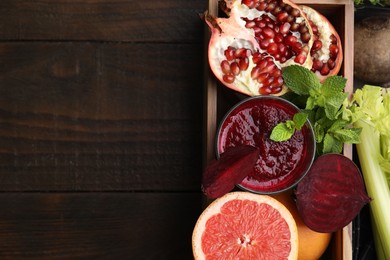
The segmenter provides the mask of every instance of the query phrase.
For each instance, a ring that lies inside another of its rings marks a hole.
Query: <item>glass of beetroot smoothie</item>
[[[239,188],[256,193],[265,194],[272,194],[284,191],[293,187],[305,176],[311,166],[315,156],[316,145],[314,133],[311,125],[308,120],[300,130],[295,132],[289,140],[280,142],[272,141],[269,137],[274,127],[279,123],[288,120],[292,120],[293,115],[301,111],[294,104],[280,97],[266,96],[258,96],[244,99],[232,108],[225,116],[218,129],[216,143],[217,157],[228,148],[241,145],[251,145],[260,148],[260,154],[256,164],[252,173],[247,176],[238,186]]]

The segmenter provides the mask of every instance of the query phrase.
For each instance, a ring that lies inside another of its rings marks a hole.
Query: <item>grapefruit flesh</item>
[[[285,206],[276,200],[268,196],[249,193],[247,192],[231,192],[212,202],[204,211],[199,218],[193,231],[192,244],[195,259],[297,259],[298,253],[298,238],[297,227],[293,217]]]

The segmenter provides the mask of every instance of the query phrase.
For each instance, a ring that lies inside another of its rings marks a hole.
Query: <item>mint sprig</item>
[[[306,100],[304,108],[314,129],[317,146],[317,154],[334,153],[341,153],[343,148],[344,143],[356,143],[360,142],[360,129],[351,127],[352,122],[349,116],[345,116],[350,109],[344,105],[348,95],[344,90],[347,81],[344,77],[338,76],[328,76],[322,84],[315,73],[301,66],[296,65],[292,65],[282,69],[283,76],[285,83],[290,90]]]
[[[303,112],[298,112],[300,113],[296,113],[293,117],[293,120],[288,120],[284,122],[282,122],[276,125],[273,129],[270,136],[270,139],[276,142],[286,141],[290,139],[295,132],[297,130],[301,130],[306,121],[308,116],[307,114]]]

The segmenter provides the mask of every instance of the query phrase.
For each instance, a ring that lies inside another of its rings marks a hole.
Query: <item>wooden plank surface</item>
[[[200,213],[202,199],[200,189],[202,162],[203,40],[204,26],[198,14],[206,8],[207,1],[169,0],[165,1],[101,0],[2,0],[0,4],[0,208],[0,259],[191,259],[191,233],[196,220]]]
[[[191,238],[192,230],[201,207],[199,193],[187,193],[183,194],[175,193],[1,193],[0,198],[0,204],[2,209],[0,213],[0,259],[188,259],[192,259]]]
[[[198,54],[202,51],[198,44],[106,44],[82,42],[68,43],[35,42],[31,43],[0,43],[2,64],[0,70],[0,190],[195,190],[199,188],[199,174],[201,170],[201,146],[197,143],[201,139],[202,83],[202,71],[197,69],[203,64]]]
[[[1,0],[0,5],[0,39],[11,40],[77,40],[149,42],[202,42],[202,31],[198,30],[201,23],[198,14],[206,8],[206,0],[166,0],[162,1],[154,0],[137,1],[129,0],[118,0],[114,1],[104,0],[58,0],[54,1],[38,0]]]

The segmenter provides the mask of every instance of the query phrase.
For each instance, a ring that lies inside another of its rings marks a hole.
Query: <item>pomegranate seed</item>
[[[335,66],[335,61],[331,59],[330,58],[327,62],[327,64],[329,68],[329,69],[333,69]]]
[[[228,74],[223,76],[223,81],[227,83],[233,83],[235,79],[235,76],[232,74]]]
[[[268,62],[267,60],[262,60],[256,67],[260,69],[261,70],[263,70],[266,66],[267,68]]]
[[[284,8],[286,12],[290,13],[292,11],[292,7],[290,5],[286,5],[285,8]]]
[[[282,8],[280,6],[276,6],[273,11],[272,13],[275,15],[276,15],[282,11]]]
[[[248,8],[252,9],[256,7],[256,2],[255,1],[251,1],[247,0],[246,2],[248,3],[246,4],[248,7]],[[242,4],[244,2],[243,0]]]
[[[281,86],[279,87],[272,87],[271,90],[271,94],[276,94],[280,92],[281,92],[282,88]]]
[[[236,58],[245,57],[249,57],[251,54],[251,50],[244,48],[240,48],[235,51],[235,56]]]
[[[267,73],[260,73],[257,79],[257,80],[259,83],[263,83],[268,77],[269,79],[269,74]]]
[[[236,62],[234,62],[230,64],[230,68],[231,72],[235,75],[238,75],[240,72],[239,64]]]
[[[261,69],[260,68],[256,66],[256,67],[253,68],[251,72],[251,78],[254,80],[256,80],[259,76],[261,72]]]
[[[310,50],[314,50],[316,51],[322,48],[322,42],[320,40],[316,40],[313,42],[312,49]]]
[[[295,32],[299,30],[299,26],[301,26],[297,23],[292,23],[290,29],[292,32]]]
[[[265,59],[268,63],[273,63],[273,58],[270,56],[266,56]]]
[[[284,81],[282,76],[280,75],[277,77],[276,76],[274,82],[273,80],[273,85],[276,86],[281,87],[283,85]],[[281,72],[279,73],[281,74]]]
[[[271,63],[267,65],[263,70],[263,72],[270,72],[268,73],[272,72],[275,68],[277,68],[275,64],[273,63]]]
[[[323,62],[317,59],[313,59],[313,63],[312,68],[314,71],[319,71],[323,66]]]
[[[287,34],[289,32],[291,25],[290,23],[286,23],[282,24],[279,28],[279,32],[282,34]]]
[[[273,21],[270,17],[264,14],[260,17],[265,21],[267,22],[265,23],[269,23]]]
[[[293,8],[290,13],[292,16],[296,17],[300,16],[300,11],[298,9],[294,8]]]
[[[259,28],[263,28],[267,26],[267,22],[263,20],[260,20],[256,22],[256,24]]]
[[[229,74],[231,72],[230,69],[230,65],[228,61],[227,60],[223,60],[220,65],[221,65],[221,69],[224,74]]]
[[[278,45],[278,50],[281,56],[285,56],[285,55],[287,51],[287,46],[285,44],[281,43]]]
[[[265,85],[272,85],[270,84],[274,81],[274,77],[270,76],[266,78],[265,78],[263,82],[261,82]]]
[[[261,3],[260,3],[258,7],[256,9],[260,11],[264,11],[267,7],[267,3],[263,2]]]
[[[277,21],[279,21],[281,23],[285,22],[287,20],[288,14],[287,12],[283,11],[279,13],[279,15],[278,13],[276,17]]]
[[[257,36],[258,37],[261,33],[262,29],[259,27],[255,27],[251,29],[255,30],[254,31],[255,36]]]
[[[235,58],[234,54],[235,52],[235,48],[234,48],[230,46],[224,51],[224,54],[228,61],[230,61],[234,59]]]
[[[257,64],[257,63],[263,59],[261,56],[262,55],[258,52],[257,52],[253,54],[252,59],[253,63]]]
[[[309,32],[305,32],[302,36],[301,34],[301,38],[302,42],[306,43],[310,41],[311,37],[311,34]]]
[[[277,43],[279,43],[283,42],[284,38],[282,34],[281,33],[277,33],[274,38],[274,42]]]
[[[319,34],[318,27],[314,24],[310,27],[312,27],[312,30],[313,34],[318,35]]]
[[[242,0],[241,3],[248,6],[252,4],[253,0]]]
[[[271,43],[270,39],[265,39],[261,41],[260,44],[260,48],[264,49],[268,49],[267,48],[270,44]]]
[[[278,70],[273,70],[270,75],[274,77],[275,78],[277,78],[281,76],[282,74],[281,70],[277,69]]]
[[[275,28],[275,23],[273,22],[269,22],[268,24],[267,22],[267,27],[273,29]]]
[[[247,57],[242,57],[244,58],[240,58],[238,63],[239,65],[239,69],[242,71],[244,71],[248,69],[249,65],[249,58]]]
[[[304,24],[303,25],[301,24],[299,28],[299,32],[302,34],[303,34],[309,31],[307,26]]]
[[[252,21],[248,21],[245,25],[246,28],[254,28],[256,25],[256,21],[255,23],[252,19]]]
[[[259,93],[262,95],[267,95],[272,94],[272,91],[270,87],[268,86],[263,86],[265,87],[260,87],[259,89]]]
[[[329,46],[330,56],[332,59],[336,59],[338,54],[339,50],[336,44],[332,44]]]
[[[302,50],[302,44],[299,42],[295,42],[292,46],[293,51],[296,53],[300,53]]]
[[[272,12],[274,9],[276,5],[276,4],[272,2],[270,3],[269,3],[265,10],[265,11],[270,12]]]
[[[262,34],[265,38],[272,39],[275,37],[275,33],[272,29],[267,27],[266,29],[265,27],[262,31]]]
[[[290,46],[292,46],[297,42],[297,38],[296,37],[292,35],[289,35],[285,37],[284,42],[286,44]]]
[[[283,63],[285,63],[286,62],[288,58],[284,56],[280,58],[280,62]]]
[[[267,52],[272,55],[275,55],[278,51],[278,45],[276,43],[272,42],[272,44],[271,42],[267,48]]]
[[[332,45],[333,44],[337,44],[337,37],[336,39],[335,35],[332,34],[330,37]]]
[[[286,18],[286,22],[291,23],[295,20],[295,17],[291,15],[288,15],[287,20]]]
[[[330,71],[328,66],[326,62],[320,71],[321,75],[325,75],[329,74],[329,70]]]
[[[299,54],[295,57],[294,61],[299,64],[304,64],[304,63],[306,60],[307,56],[302,53]]]

